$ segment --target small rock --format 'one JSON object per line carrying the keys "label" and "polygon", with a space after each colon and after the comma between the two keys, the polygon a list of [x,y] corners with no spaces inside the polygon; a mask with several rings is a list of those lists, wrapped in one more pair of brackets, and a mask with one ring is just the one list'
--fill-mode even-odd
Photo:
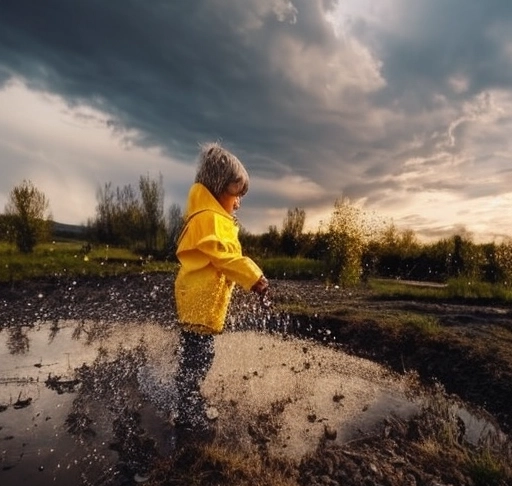
{"label": "small rock", "polygon": [[333,401],[336,403],[338,403],[345,398],[343,394],[339,393],[336,393],[333,397]]}
{"label": "small rock", "polygon": [[325,425],[324,430],[324,434],[326,439],[331,440],[335,440],[337,437],[337,431],[334,427],[327,425]]}
{"label": "small rock", "polygon": [[206,417],[210,420],[215,420],[219,417],[219,413],[216,407],[211,406],[207,408],[206,413]]}

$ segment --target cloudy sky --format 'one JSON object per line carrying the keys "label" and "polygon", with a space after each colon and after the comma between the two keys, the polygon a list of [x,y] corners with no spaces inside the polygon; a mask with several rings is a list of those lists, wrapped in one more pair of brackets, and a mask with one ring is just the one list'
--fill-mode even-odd
{"label": "cloudy sky", "polygon": [[343,197],[424,237],[437,239],[465,231],[485,241],[512,235],[512,8],[511,0],[150,0],[0,0],[0,212],[4,209],[10,190],[27,178],[47,195],[55,221],[80,224],[95,214],[96,190],[105,184],[137,186],[140,175],[163,176],[167,204],[183,204],[194,176],[199,144],[218,139],[244,162],[251,176],[251,188],[238,217],[249,232],[262,233],[272,224],[280,228],[287,209],[304,208],[311,228],[328,219],[336,199]]}

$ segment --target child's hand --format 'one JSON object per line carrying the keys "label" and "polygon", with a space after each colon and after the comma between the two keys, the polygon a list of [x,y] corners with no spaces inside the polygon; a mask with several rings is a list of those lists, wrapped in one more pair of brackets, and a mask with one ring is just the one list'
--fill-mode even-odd
{"label": "child's hand", "polygon": [[250,290],[260,295],[264,295],[267,291],[269,286],[268,280],[262,275],[259,279],[253,286]]}

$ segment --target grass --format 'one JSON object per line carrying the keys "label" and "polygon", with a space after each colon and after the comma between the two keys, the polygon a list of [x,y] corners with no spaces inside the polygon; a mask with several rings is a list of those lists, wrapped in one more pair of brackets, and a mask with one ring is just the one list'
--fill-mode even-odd
{"label": "grass", "polygon": [[[179,451],[173,458],[157,460],[153,476],[147,486],[207,486],[220,485],[255,486],[296,486],[310,483],[308,472],[321,478],[321,482],[313,484],[331,484],[330,476],[336,477],[338,468],[342,469],[350,466],[351,458],[356,457],[361,469],[368,469],[369,462],[378,461],[383,448],[391,449],[397,459],[403,458],[405,468],[410,461],[409,469],[418,468],[439,476],[445,474],[448,482],[453,485],[455,479],[469,479],[474,486],[504,486],[512,481],[511,452],[508,443],[498,436],[492,436],[475,444],[468,442],[461,434],[461,425],[454,411],[453,404],[440,387],[428,396],[422,410],[408,422],[395,418],[388,419],[388,424],[397,429],[389,432],[394,441],[395,448],[390,444],[385,435],[381,437],[376,435],[361,448],[357,448],[358,440],[348,442],[340,446],[321,448],[298,467],[284,460],[258,453],[248,454],[230,444],[219,442],[208,444],[192,444]],[[378,484],[378,466],[374,482],[368,484]],[[331,462],[323,461],[328,455]],[[329,463],[332,467],[329,473]]]}
{"label": "grass", "polygon": [[[51,276],[111,276],[131,273],[169,271],[176,271],[177,265],[173,262],[145,259],[126,248],[116,248],[105,245],[94,246],[87,254],[82,241],[67,240],[37,245],[33,253],[22,254],[11,244],[0,242],[0,282],[5,282]],[[391,298],[431,300],[461,299],[485,302],[495,302],[508,303],[512,302],[512,288],[506,286],[471,280],[467,278],[450,279],[445,285],[434,286],[420,283],[413,285],[396,280],[386,279],[369,279],[368,286],[377,298]],[[273,279],[308,280],[314,279],[328,281],[328,272],[323,262],[310,259],[281,257],[257,260],[266,276]],[[431,327],[430,323],[419,323],[419,327]]]}
{"label": "grass", "polygon": [[[426,338],[438,335],[443,332],[443,327],[440,323],[437,317],[425,314],[408,311],[396,310],[379,311],[378,316],[375,316],[375,313],[361,308],[359,316],[360,320],[363,321],[369,318],[373,319],[377,318],[381,326],[395,332],[400,333],[406,331],[413,331],[417,334]],[[351,319],[354,320],[354,314],[351,314]]]}
{"label": "grass", "polygon": [[88,252],[84,251],[82,242],[68,241],[61,242],[57,241],[38,245],[31,254],[22,254],[12,245],[0,242],[0,282],[6,282],[52,276],[111,276],[132,273],[166,271],[173,271],[176,267],[175,263],[145,259],[126,249],[103,246],[94,247]]}
{"label": "grass", "polygon": [[376,312],[373,308],[348,306],[344,308],[340,303],[336,302],[323,304],[321,312],[316,309],[309,308],[306,302],[288,302],[286,303],[280,303],[276,306],[282,313],[293,315],[304,315],[314,317],[321,315],[328,315],[332,313],[341,318],[346,318],[353,322],[358,322],[362,323],[369,320],[378,320],[380,326],[395,334],[405,331],[412,331],[424,337],[433,337],[443,332],[443,327],[437,317],[418,312],[406,311],[395,309],[380,309]]}
{"label": "grass", "polygon": [[422,420],[420,427],[420,439],[414,442],[424,459],[428,459],[432,462],[441,463],[448,461],[454,469],[464,471],[472,479],[474,486],[498,486],[509,484],[512,479],[512,450],[509,443],[503,436],[493,433],[481,437],[476,444],[471,443],[461,436],[461,424],[448,397],[447,397],[440,387],[434,389],[427,399],[427,403],[419,416]]}
{"label": "grass", "polygon": [[[447,430],[432,433],[430,437],[423,439],[415,444],[419,456],[426,462],[443,465],[447,469],[451,467],[460,471],[465,471],[467,476],[471,478],[474,486],[503,486],[510,483],[512,479],[512,469],[510,465],[511,456],[510,452],[503,451],[497,440],[493,446],[472,445],[465,442],[461,443],[453,438],[446,439]],[[456,428],[455,422],[444,426]]]}
{"label": "grass", "polygon": [[447,295],[446,288],[440,286],[432,287],[425,285],[410,285],[404,282],[398,280],[384,279],[369,279],[369,287],[376,295],[388,298],[394,298],[413,297],[428,300],[445,298]]}
{"label": "grass", "polygon": [[496,454],[487,447],[482,450],[471,454],[466,461],[466,465],[476,486],[483,486],[508,484],[504,482],[512,479],[512,470],[509,464],[503,460],[503,457]]}
{"label": "grass", "polygon": [[459,277],[461,278],[451,279],[444,285],[438,285],[432,286],[426,283],[422,284],[420,283],[413,285],[395,280],[377,279],[370,280],[369,284],[370,288],[377,296],[385,298],[393,298],[427,300],[445,300],[449,299],[458,300],[472,300],[484,302],[497,302],[508,303],[512,302],[512,288],[497,284],[472,280],[468,278]]}
{"label": "grass", "polygon": [[325,271],[325,263],[316,260],[303,258],[294,258],[283,257],[279,258],[270,258],[257,261],[268,278],[277,279],[308,280],[315,278],[320,279],[324,277]]}
{"label": "grass", "polygon": [[508,302],[512,302],[512,288],[501,285],[493,284],[486,282],[473,281],[470,279],[462,278],[448,280],[446,292],[449,297],[458,298],[493,301]]}
{"label": "grass", "polygon": [[243,453],[230,445],[216,444],[198,444],[187,447],[179,452],[177,456],[170,460],[162,460],[158,463],[153,477],[147,486],[165,486],[169,485],[182,486],[201,486],[224,485],[249,486],[297,486],[296,473],[291,465],[277,459],[263,458],[256,454]]}
{"label": "grass", "polygon": [[398,313],[398,321],[401,326],[412,329],[425,336],[432,336],[441,332],[442,328],[437,317],[422,314],[407,312]]}

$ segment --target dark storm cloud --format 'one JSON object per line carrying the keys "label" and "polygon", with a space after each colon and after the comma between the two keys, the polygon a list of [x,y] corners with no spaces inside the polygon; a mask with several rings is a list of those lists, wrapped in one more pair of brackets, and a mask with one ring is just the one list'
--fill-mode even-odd
{"label": "dark storm cloud", "polygon": [[470,83],[464,96],[495,87],[510,87],[512,80],[512,65],[510,55],[509,33],[512,28],[512,3],[507,0],[491,0],[484,2],[461,0],[434,0],[416,2],[400,1],[393,23],[384,25],[370,25],[362,18],[352,26],[351,32],[373,48],[383,63],[383,73],[389,82],[387,88],[380,94],[386,99],[391,93],[395,96],[414,95],[411,104],[415,97],[418,104],[424,107],[423,103],[431,101],[431,93],[452,92],[447,82],[450,76],[456,73],[468,75]]}
{"label": "dark storm cloud", "polygon": [[[344,110],[318,102],[324,84],[337,74],[324,75],[322,63],[330,58],[336,61],[338,42],[324,16],[321,2],[305,0],[293,4],[283,1],[235,2],[209,1],[140,1],[136,0],[82,1],[52,0],[43,2],[3,0],[1,5],[0,26],[0,67],[4,73],[23,78],[32,88],[58,93],[70,103],[90,104],[113,115],[113,127],[139,130],[140,136],[136,143],[162,146],[172,154],[193,155],[197,149],[197,143],[206,139],[223,139],[244,155],[252,172],[263,176],[284,174],[290,171],[301,171],[311,178],[313,165],[333,162],[340,154],[340,140],[349,144],[353,134],[339,122]],[[303,77],[302,82],[295,82],[294,76]],[[298,56],[292,59],[280,56]]]}
{"label": "dark storm cloud", "polygon": [[[456,165],[460,152],[468,147],[468,134],[464,120],[475,120],[480,114],[469,111],[479,93],[498,88],[509,90],[512,82],[511,0],[462,0],[384,1],[375,5],[390,4],[390,17],[373,20],[362,12],[349,23],[342,22],[338,36],[325,15],[339,5],[333,0],[129,0],[0,0],[0,84],[18,78],[33,89],[57,93],[70,104],[88,104],[111,116],[108,126],[139,145],[159,147],[179,161],[194,161],[199,142],[219,138],[245,162],[251,174],[270,181],[294,176],[317,185],[326,202],[344,193],[354,198],[364,197],[376,204],[389,198],[389,192],[402,190],[404,194],[436,187],[470,194],[472,189],[455,176],[441,184],[439,174]],[[258,204],[295,206],[292,196],[269,192]],[[486,158],[488,151],[478,148],[476,156]],[[410,159],[419,159],[417,164],[407,165]],[[494,109],[486,105],[484,114]],[[503,135],[496,133],[497,144]]]}

